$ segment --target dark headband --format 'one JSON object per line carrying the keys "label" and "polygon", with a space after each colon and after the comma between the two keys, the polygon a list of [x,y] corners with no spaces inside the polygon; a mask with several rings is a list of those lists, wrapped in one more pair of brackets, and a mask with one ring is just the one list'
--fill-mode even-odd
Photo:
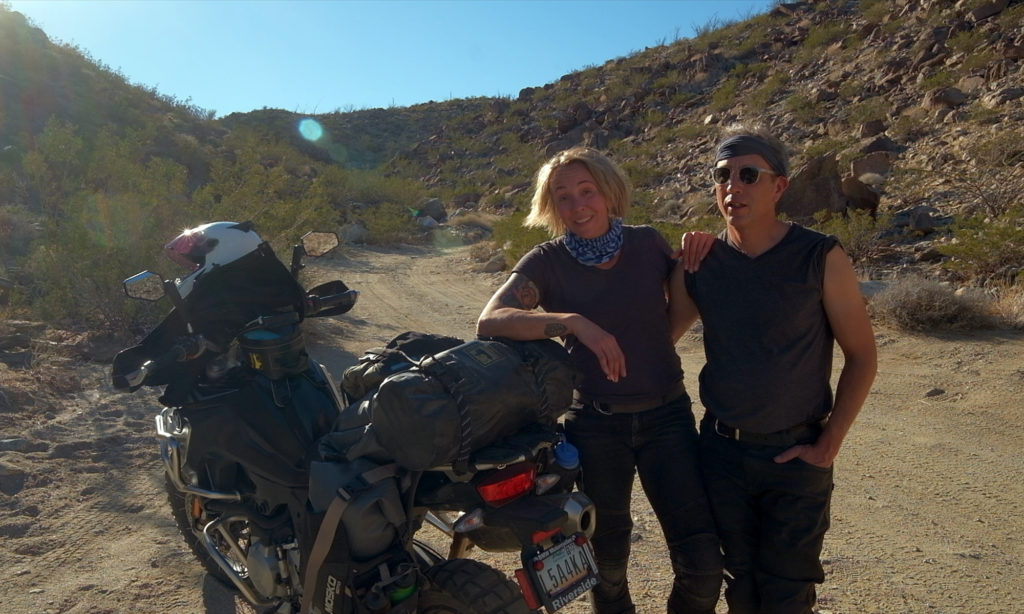
{"label": "dark headband", "polygon": [[785,158],[777,149],[761,138],[751,135],[738,135],[727,138],[719,144],[716,156],[716,163],[722,160],[744,155],[760,155],[776,173],[782,176],[788,176],[788,170]]}

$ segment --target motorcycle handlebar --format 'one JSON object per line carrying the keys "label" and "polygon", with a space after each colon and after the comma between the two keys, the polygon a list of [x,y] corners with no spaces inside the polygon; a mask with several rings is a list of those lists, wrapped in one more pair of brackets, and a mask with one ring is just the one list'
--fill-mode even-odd
{"label": "motorcycle handlebar", "polygon": [[313,294],[307,295],[306,300],[306,317],[323,317],[337,315],[347,312],[353,307],[358,297],[359,292],[355,290],[347,290],[343,292],[320,296]]}
{"label": "motorcycle handlebar", "polygon": [[207,349],[211,347],[201,334],[195,334],[181,339],[164,353],[156,358],[146,361],[136,370],[116,377],[122,381],[115,383],[115,387],[135,389],[145,384],[146,380],[151,374],[175,363],[191,360],[199,356]]}

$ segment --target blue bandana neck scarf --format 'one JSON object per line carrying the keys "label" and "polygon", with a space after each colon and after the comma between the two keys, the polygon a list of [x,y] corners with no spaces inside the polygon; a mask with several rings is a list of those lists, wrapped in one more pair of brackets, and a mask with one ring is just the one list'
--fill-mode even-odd
{"label": "blue bandana neck scarf", "polygon": [[570,253],[576,260],[585,265],[593,266],[609,262],[621,248],[623,240],[623,235],[622,231],[623,223],[621,218],[611,218],[609,231],[602,236],[592,239],[585,239],[569,231],[564,234],[565,244]]}

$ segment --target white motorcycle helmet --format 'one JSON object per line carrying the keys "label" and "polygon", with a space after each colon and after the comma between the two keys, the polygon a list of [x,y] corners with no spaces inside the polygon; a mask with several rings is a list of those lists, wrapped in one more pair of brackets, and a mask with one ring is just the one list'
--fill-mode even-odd
{"label": "white motorcycle helmet", "polygon": [[213,268],[226,265],[256,250],[264,242],[254,230],[252,222],[239,223],[226,221],[205,224],[184,231],[164,246],[164,251],[171,260],[187,269],[190,273],[186,276],[175,280],[180,295],[184,298],[190,293],[195,281]]}

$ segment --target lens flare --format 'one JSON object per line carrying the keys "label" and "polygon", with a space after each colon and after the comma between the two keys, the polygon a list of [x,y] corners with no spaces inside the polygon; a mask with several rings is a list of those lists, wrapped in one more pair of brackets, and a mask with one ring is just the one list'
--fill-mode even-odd
{"label": "lens flare", "polygon": [[324,131],[320,123],[313,119],[309,118],[305,118],[300,121],[298,125],[298,129],[302,137],[310,141],[318,141],[323,137]]}

